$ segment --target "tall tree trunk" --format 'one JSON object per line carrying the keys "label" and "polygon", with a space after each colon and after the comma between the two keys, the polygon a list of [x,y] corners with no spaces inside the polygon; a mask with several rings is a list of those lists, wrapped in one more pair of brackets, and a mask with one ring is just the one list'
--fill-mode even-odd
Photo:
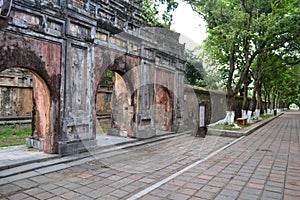
{"label": "tall tree trunk", "polygon": [[256,115],[256,119],[261,119],[260,115],[262,108],[262,99],[261,88],[258,88],[257,92],[257,96],[256,109],[255,113]]}
{"label": "tall tree trunk", "polygon": [[248,100],[248,90],[249,86],[251,83],[252,82],[251,77],[249,74],[246,79],[245,77],[243,91],[243,100],[242,109],[245,110],[248,108],[248,102],[247,104]]}
{"label": "tall tree trunk", "polygon": [[234,111],[235,101],[235,95],[234,93],[229,91],[227,95],[227,110],[230,111]]}
{"label": "tall tree trunk", "polygon": [[267,96],[264,92],[264,114],[267,114],[268,105]]}
{"label": "tall tree trunk", "polygon": [[225,120],[227,124],[232,125],[234,124],[235,113],[234,109],[235,103],[235,93],[234,95],[233,91],[229,91],[228,93],[227,100],[227,107],[226,116]]}
{"label": "tall tree trunk", "polygon": [[247,121],[248,123],[252,123],[252,113],[255,107],[256,101],[256,90],[254,87],[253,91],[253,95],[250,102],[249,108],[247,114],[247,119],[248,117]]}
{"label": "tall tree trunk", "polygon": [[264,109],[263,106],[262,95],[261,88],[258,88],[257,93],[257,102],[256,109]]}
{"label": "tall tree trunk", "polygon": [[270,93],[269,95],[268,93],[268,109],[272,110],[273,108],[271,97]]}
{"label": "tall tree trunk", "polygon": [[256,66],[256,77],[254,86],[257,93],[257,98],[255,110],[255,118],[258,119],[262,119],[260,118],[260,114],[262,103],[262,97],[261,99],[262,93],[261,91],[263,79],[262,64],[262,63],[264,59],[264,54],[259,54],[261,55],[258,55]]}
{"label": "tall tree trunk", "polygon": [[248,93],[248,84],[247,86],[245,82],[244,84],[243,93],[243,97],[242,110],[246,110],[247,108]]}

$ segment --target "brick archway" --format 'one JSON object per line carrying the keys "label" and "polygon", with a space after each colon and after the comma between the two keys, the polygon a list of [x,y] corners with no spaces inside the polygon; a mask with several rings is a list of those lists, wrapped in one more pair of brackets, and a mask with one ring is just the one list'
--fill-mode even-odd
{"label": "brick archway", "polygon": [[[60,55],[61,47],[58,45],[53,43],[41,41],[31,38],[22,37],[8,33],[0,33],[0,44],[1,48],[0,57],[0,72],[8,69],[17,67],[29,70],[34,76],[35,87],[34,94],[35,110],[33,118],[35,121],[34,133],[30,139],[33,146],[42,150],[47,153],[57,153],[57,145],[59,129],[58,111],[60,95],[59,91],[60,85]],[[50,55],[48,51],[52,52]]]}

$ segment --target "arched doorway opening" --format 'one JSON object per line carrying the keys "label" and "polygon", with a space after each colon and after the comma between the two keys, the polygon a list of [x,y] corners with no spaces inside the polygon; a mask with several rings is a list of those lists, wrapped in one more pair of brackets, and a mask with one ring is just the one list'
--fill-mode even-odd
{"label": "arched doorway opening", "polygon": [[7,119],[7,123],[12,124],[14,120],[17,124],[26,123],[23,125],[29,126],[27,122],[31,120],[31,133],[27,140],[27,145],[43,150],[47,152],[49,143],[51,139],[49,136],[50,130],[50,109],[51,105],[50,100],[50,93],[47,85],[43,79],[38,74],[31,70],[20,67],[13,67],[0,72],[1,92],[0,102],[1,117]]}
{"label": "arched doorway opening", "polygon": [[132,131],[131,122],[133,114],[133,108],[131,105],[131,95],[128,89],[126,82],[121,75],[121,74],[116,71],[107,70],[104,74],[97,88],[96,105],[96,119],[97,117],[96,126],[96,134],[105,134],[116,135],[126,137],[132,136]]}
{"label": "arched doorway opening", "polygon": [[168,89],[160,85],[156,85],[155,89],[154,108],[154,122],[156,130],[165,131],[171,131],[172,129],[172,111],[173,113],[172,98],[173,98]]}

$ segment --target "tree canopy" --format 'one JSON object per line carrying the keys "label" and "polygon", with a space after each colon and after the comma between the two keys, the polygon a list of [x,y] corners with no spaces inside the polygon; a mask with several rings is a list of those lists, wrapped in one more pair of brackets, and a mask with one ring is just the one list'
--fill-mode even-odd
{"label": "tree canopy", "polygon": [[177,8],[178,4],[175,0],[137,0],[137,2],[140,2],[143,10],[143,17],[144,19],[149,25],[154,26],[162,26],[169,29],[173,21],[173,17],[172,12]]}
{"label": "tree canopy", "polygon": [[296,0],[276,0],[272,1],[268,0],[184,0],[192,6],[193,10],[202,16],[207,23],[207,29],[208,37],[205,41],[205,50],[209,53],[212,58],[217,60],[221,64],[227,67],[227,80],[226,87],[228,95],[228,110],[232,110],[234,103],[234,97],[241,89],[247,80],[251,69],[257,62],[261,55],[270,52],[274,54],[278,51],[283,52],[282,56],[287,55],[299,59],[299,51],[296,47],[299,45],[300,27],[299,20],[300,22],[300,1]]}
{"label": "tree canopy", "polygon": [[207,85],[204,80],[204,78],[206,75],[204,70],[203,67],[202,61],[195,55],[193,51],[186,50],[185,54],[186,62],[186,66],[185,79],[188,84],[201,87],[206,87]]}
{"label": "tree canopy", "polygon": [[[300,42],[300,9],[300,0],[187,0],[183,0],[192,6],[194,11],[203,17],[207,24],[207,30],[208,36],[204,43],[204,50],[212,60],[220,74],[218,77],[223,77],[226,83],[226,91],[228,94],[228,110],[233,110],[234,100],[234,96],[243,90],[244,98],[248,97],[247,91],[251,85],[253,96],[257,95],[257,99],[261,101],[264,95],[265,100],[272,101],[275,107],[280,101],[300,103],[299,89],[300,85],[299,80],[299,64],[300,56],[299,52]],[[172,22],[172,12],[177,8],[178,4],[175,0],[141,0],[144,11],[144,18],[150,25],[157,26],[163,26],[169,29]],[[203,78],[208,78],[209,73],[204,73],[203,68],[202,61],[187,51],[187,61],[186,80],[191,84],[201,86],[213,85],[204,82]],[[262,105],[257,104],[256,109]]]}

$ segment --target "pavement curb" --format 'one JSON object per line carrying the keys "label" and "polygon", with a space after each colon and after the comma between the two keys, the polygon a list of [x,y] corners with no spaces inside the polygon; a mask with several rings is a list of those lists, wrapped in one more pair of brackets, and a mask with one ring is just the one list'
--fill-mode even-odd
{"label": "pavement curb", "polygon": [[265,120],[263,120],[252,125],[242,130],[236,130],[238,131],[230,130],[222,130],[209,128],[208,131],[207,135],[221,136],[226,137],[234,137],[239,138],[237,137],[245,136],[249,135],[263,126],[268,123],[275,119],[284,114],[283,112],[277,115],[272,117]]}

